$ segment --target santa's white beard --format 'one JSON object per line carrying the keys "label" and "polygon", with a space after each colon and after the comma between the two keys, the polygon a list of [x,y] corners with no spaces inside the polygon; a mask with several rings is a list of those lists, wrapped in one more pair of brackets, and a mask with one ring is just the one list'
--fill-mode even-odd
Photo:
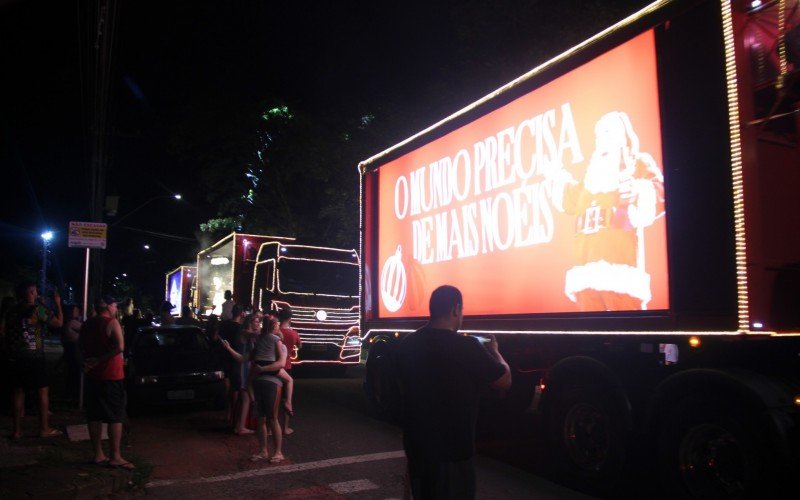
{"label": "santa's white beard", "polygon": [[621,168],[621,154],[610,154],[602,155],[596,152],[592,157],[588,166],[584,179],[584,185],[587,190],[593,194],[617,191],[619,189]]}

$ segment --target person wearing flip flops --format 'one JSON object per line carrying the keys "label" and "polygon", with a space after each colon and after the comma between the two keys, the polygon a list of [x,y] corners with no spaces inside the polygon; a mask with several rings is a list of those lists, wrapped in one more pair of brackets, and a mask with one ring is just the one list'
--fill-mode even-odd
{"label": "person wearing flip flops", "polygon": [[[293,329],[291,325],[292,315],[292,310],[287,304],[278,311],[278,318],[280,322],[280,326],[281,338],[287,350],[287,358],[284,369],[291,378],[292,368],[292,358],[297,351],[302,347],[302,342],[297,331]],[[283,430],[285,435],[291,435],[294,431],[290,426],[290,417],[293,416],[293,412],[284,412],[284,425]],[[287,399],[291,402],[291,397],[287,394]]]}
{"label": "person wearing flip flops", "polygon": [[[97,314],[85,322],[81,329],[79,340],[84,357],[86,412],[89,432],[94,452],[94,464],[134,471],[135,466],[121,456],[121,440],[123,424],[127,419],[123,364],[124,338],[121,325],[117,319],[117,300],[107,294],[95,301],[94,307]],[[102,422],[107,422],[110,452],[110,457],[105,454],[102,445]]]}
{"label": "person wearing flip flops", "polygon": [[53,437],[62,435],[62,431],[49,427],[49,388],[43,340],[45,327],[60,328],[63,321],[61,299],[57,290],[53,292],[54,310],[48,310],[39,296],[35,284],[26,282],[19,285],[16,290],[18,304],[8,311],[3,319],[3,339],[9,359],[9,373],[11,378],[12,394],[12,414],[14,429],[10,439],[20,439],[23,434],[22,428],[26,389],[34,389],[38,391],[40,437]]}
{"label": "person wearing flip flops", "polygon": [[[283,350],[288,364],[288,349],[283,343],[282,332],[279,326],[279,321],[275,316],[266,316],[266,322],[263,326],[261,334],[256,338],[253,350],[251,352],[251,363],[262,367],[273,364],[279,356],[278,350]],[[260,372],[251,368],[247,384],[251,399],[253,399],[252,383],[258,375],[263,374],[269,375],[279,378],[284,385],[284,395],[283,404],[284,412],[290,416],[294,416],[293,405],[293,379],[283,366],[274,370]]]}
{"label": "person wearing flip flops", "polygon": [[250,354],[254,346],[254,342],[261,329],[261,320],[256,314],[250,314],[243,320],[242,327],[236,338],[230,341],[223,339],[222,344],[235,362],[234,369],[235,379],[230,380],[237,393],[238,406],[235,410],[233,417],[233,432],[237,435],[246,435],[254,433],[246,425],[251,403],[251,396],[248,384],[250,364]]}
{"label": "person wearing flip flops", "polygon": [[[278,418],[281,399],[281,386],[285,383],[288,392],[293,379],[283,370],[287,356],[287,351],[276,334],[280,333],[278,320],[273,316],[267,316],[267,323],[257,339],[251,358],[250,377],[249,384],[252,394],[253,408],[256,419],[256,432],[260,451],[251,457],[251,461],[255,462],[265,460],[272,464],[278,463],[284,460],[282,452],[282,440],[283,434]],[[275,453],[269,454],[267,424],[269,424]],[[285,408],[287,412],[291,411],[290,401]]]}

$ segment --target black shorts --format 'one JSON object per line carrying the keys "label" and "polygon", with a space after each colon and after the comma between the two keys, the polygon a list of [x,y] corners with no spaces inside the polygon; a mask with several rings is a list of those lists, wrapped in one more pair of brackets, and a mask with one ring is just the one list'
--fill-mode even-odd
{"label": "black shorts", "polygon": [[242,387],[242,383],[241,370],[237,363],[237,366],[228,371],[224,372],[229,380],[231,389],[234,391],[239,391]]}
{"label": "black shorts", "polygon": [[254,397],[253,406],[253,410],[255,418],[266,418],[269,420],[278,415],[278,401],[280,400],[281,388],[278,384],[271,380],[266,378],[260,378],[253,381],[253,393]]}
{"label": "black shorts", "polygon": [[9,370],[11,385],[13,388],[34,389],[38,389],[49,386],[47,372],[46,358],[42,357],[23,358],[9,361]]}
{"label": "black shorts", "polygon": [[98,380],[89,378],[85,378],[85,404],[87,418],[88,422],[120,423],[127,421],[126,410],[126,394],[123,380],[116,381]]}

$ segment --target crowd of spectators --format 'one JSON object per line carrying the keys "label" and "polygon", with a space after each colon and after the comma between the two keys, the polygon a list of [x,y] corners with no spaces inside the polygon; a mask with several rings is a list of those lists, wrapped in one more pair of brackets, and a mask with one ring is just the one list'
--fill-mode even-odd
{"label": "crowd of spectators", "polygon": [[[26,394],[36,393],[40,437],[61,436],[62,431],[49,426],[49,381],[44,348],[44,338],[59,338],[64,351],[54,369],[62,380],[68,405],[78,406],[82,387],[95,464],[130,469],[135,467],[121,456],[119,444],[123,425],[127,421],[123,360],[126,346],[131,346],[140,327],[173,325],[196,326],[203,329],[224,370],[227,391],[225,420],[236,435],[256,435],[260,449],[250,460],[277,463],[283,461],[282,436],[295,431],[288,425],[294,413],[292,397],[291,357],[300,344],[299,334],[291,327],[291,311],[288,307],[278,311],[247,310],[237,303],[228,291],[222,318],[215,315],[199,316],[188,306],[183,307],[179,316],[174,315],[174,306],[165,300],[156,312],[139,310],[130,298],[120,301],[108,295],[98,298],[85,316],[76,304],[63,304],[56,291],[47,303],[40,297],[35,284],[25,282],[17,287],[15,297],[3,298],[0,313],[0,354],[11,389],[11,404],[14,427],[11,439],[22,438]],[[108,424],[110,453],[106,454],[101,446],[100,427],[102,423]],[[268,441],[271,435],[271,451]]]}

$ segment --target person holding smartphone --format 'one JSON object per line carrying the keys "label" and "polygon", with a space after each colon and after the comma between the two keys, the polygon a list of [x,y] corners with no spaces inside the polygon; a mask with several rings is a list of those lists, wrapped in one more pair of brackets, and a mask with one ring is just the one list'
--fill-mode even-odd
{"label": "person holding smartphone", "polygon": [[506,391],[511,385],[511,375],[509,367],[499,352],[497,342],[492,336],[484,346],[477,338],[457,334],[463,320],[463,301],[461,293],[457,288],[446,285],[435,289],[430,298],[430,319],[427,325],[411,334],[399,344],[397,354],[397,367],[401,388],[403,413],[402,420],[404,449],[407,457],[410,486],[414,498],[438,498],[469,499],[475,497],[476,485],[473,459],[475,452],[475,428],[478,412],[479,395],[485,387]]}
{"label": "person holding smartphone", "polygon": [[9,358],[9,372],[11,376],[12,394],[12,413],[14,429],[10,438],[19,439],[23,434],[22,425],[25,401],[25,389],[34,389],[38,391],[40,437],[53,437],[61,435],[61,431],[51,428],[49,424],[49,388],[43,340],[46,327],[57,329],[62,326],[63,320],[60,295],[55,290],[53,294],[53,310],[47,309],[40,298],[35,284],[26,282],[18,286],[16,292],[18,304],[8,311],[3,319],[3,338]]}

